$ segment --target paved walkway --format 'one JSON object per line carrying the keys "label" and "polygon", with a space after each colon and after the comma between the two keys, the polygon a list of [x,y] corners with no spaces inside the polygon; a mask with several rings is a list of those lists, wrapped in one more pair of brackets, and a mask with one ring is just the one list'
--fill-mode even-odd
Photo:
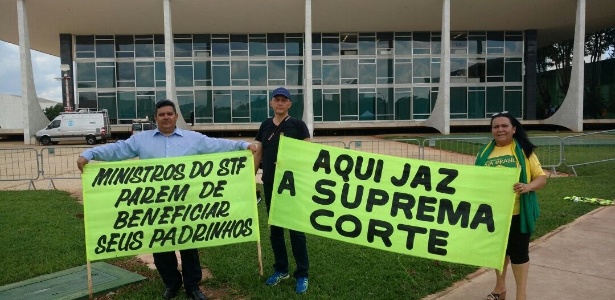
{"label": "paved walkway", "polygon": [[[602,299],[615,299],[615,222],[615,206],[608,206],[599,208],[556,231],[533,242],[530,248],[530,266],[527,299],[554,299],[563,300]],[[493,271],[483,269],[471,275],[467,279],[446,290],[423,299],[425,300],[453,300],[484,299],[487,294],[492,291],[495,283],[495,276]],[[512,272],[509,267],[507,278],[507,292],[506,299],[515,300],[515,284]]]}

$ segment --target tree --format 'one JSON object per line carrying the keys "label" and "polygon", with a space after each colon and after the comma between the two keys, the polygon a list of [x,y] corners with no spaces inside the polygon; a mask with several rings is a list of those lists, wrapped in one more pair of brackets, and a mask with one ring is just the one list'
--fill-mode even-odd
{"label": "tree", "polygon": [[554,95],[551,95],[548,90],[548,84],[546,78],[542,77],[538,83],[537,82],[539,92],[543,101],[543,111],[545,111],[545,117],[550,116],[554,111],[550,108],[553,106],[558,106],[562,101],[567,92],[570,81],[571,67],[573,52],[573,40],[567,40],[538,49],[537,54],[537,68],[539,73],[545,72],[549,69],[554,68],[556,73],[555,79],[558,93]]}
{"label": "tree", "polygon": [[[612,59],[615,55],[615,27],[605,29],[592,33],[586,35],[585,42],[584,56],[590,60],[590,63],[585,65],[585,78],[584,113],[586,117],[596,118],[604,115],[608,100],[602,96],[601,77],[600,62],[604,55],[608,54]],[[548,70],[555,69],[555,78],[558,94],[550,95],[548,89],[547,76],[539,76],[537,83],[543,106],[547,108],[561,102],[567,93],[570,82],[571,66],[573,55],[573,40],[568,40],[554,44],[538,49],[537,58],[537,69],[539,74],[545,74]],[[550,113],[545,113],[546,118]]]}
{"label": "tree", "polygon": [[601,77],[601,65],[599,62],[604,54],[612,47],[615,39],[615,28],[608,28],[586,35],[585,51],[585,55],[590,58],[590,63],[586,65],[585,81],[584,111],[586,116],[592,118],[600,118],[607,107],[607,100],[602,96],[601,89],[602,82]]}
{"label": "tree", "polygon": [[54,106],[46,107],[48,108],[43,109],[43,113],[46,115],[49,120],[50,121],[54,119],[56,117],[62,112],[64,111],[64,108],[62,104],[60,103],[59,103]]}
{"label": "tree", "polygon": [[547,76],[544,76],[554,65],[550,58],[553,54],[553,47],[546,47],[538,49],[537,54],[537,70],[538,74],[543,74],[543,76],[538,75],[537,82],[537,86],[539,93],[541,102],[537,103],[537,110],[544,113],[543,117],[546,118],[550,116],[550,110],[552,99],[551,95],[549,91],[549,84]]}

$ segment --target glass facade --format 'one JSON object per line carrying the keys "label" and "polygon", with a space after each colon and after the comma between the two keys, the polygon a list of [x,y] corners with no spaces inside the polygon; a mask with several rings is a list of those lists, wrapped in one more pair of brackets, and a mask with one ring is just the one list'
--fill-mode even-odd
{"label": "glass facade", "polygon": [[[353,32],[347,33],[316,33],[312,35],[313,105],[315,122],[342,122],[423,120],[428,118],[437,98],[441,59],[440,32]],[[274,33],[267,34],[174,34],[175,77],[178,102],[185,118],[194,113],[195,124],[259,123],[271,113],[268,104],[270,91],[280,86],[286,86],[294,96],[290,115],[302,117],[304,98],[304,35],[300,33]],[[82,108],[108,109],[113,124],[129,123],[135,118],[151,117],[155,101],[166,97],[165,82],[164,35],[77,35],[75,39],[75,59],[78,105]],[[451,119],[483,119],[506,109],[521,118],[523,109],[524,49],[524,33],[519,31],[466,31],[451,33]]]}

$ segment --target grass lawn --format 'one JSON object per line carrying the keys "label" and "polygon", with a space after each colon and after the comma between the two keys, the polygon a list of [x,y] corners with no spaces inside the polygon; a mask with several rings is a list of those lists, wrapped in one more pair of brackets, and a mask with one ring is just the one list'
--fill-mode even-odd
{"label": "grass lawn", "polygon": [[[306,295],[298,296],[294,293],[294,280],[290,279],[273,288],[264,286],[265,277],[258,277],[256,243],[247,243],[201,249],[203,265],[208,267],[214,277],[201,282],[208,293],[215,293],[215,298],[230,299],[358,299],[366,298],[383,299],[419,299],[448,287],[477,269],[476,267],[441,262],[386,252],[309,235],[308,242],[310,261],[310,287]],[[59,191],[0,191],[0,253],[3,262],[0,274],[0,285],[11,283],[85,264],[84,228],[81,216],[83,209],[69,194]],[[615,176],[615,161],[576,168],[579,177],[550,178],[547,187],[539,192],[542,213],[534,239],[543,235],[599,207],[592,204],[567,201],[561,198],[573,195],[613,199],[612,180]],[[99,296],[99,299],[160,299],[164,287],[157,273],[136,262],[134,258],[120,258],[106,261],[144,275],[150,279],[120,289],[112,296]],[[265,204],[261,202],[259,206],[261,238],[265,276],[269,275],[273,261],[266,222]],[[185,299],[181,296],[175,299]]]}

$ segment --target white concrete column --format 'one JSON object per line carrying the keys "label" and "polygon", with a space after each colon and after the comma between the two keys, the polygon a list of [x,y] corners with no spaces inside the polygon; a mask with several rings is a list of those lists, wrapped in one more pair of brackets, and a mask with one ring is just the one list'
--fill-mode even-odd
{"label": "white concrete column", "polygon": [[304,108],[303,119],[307,126],[312,137],[313,137],[314,124],[313,111],[313,84],[312,61],[312,20],[311,0],[305,0],[305,21],[304,44]]}
{"label": "white concrete column", "polygon": [[567,93],[562,104],[555,114],[545,120],[543,123],[559,125],[567,128],[575,132],[583,132],[583,109],[584,87],[584,65],[585,29],[585,16],[586,0],[577,0],[577,5],[575,31],[573,50],[573,55],[572,68],[570,77],[570,81]]}
{"label": "white concrete column", "polygon": [[37,144],[34,137],[37,131],[48,125],[49,121],[41,110],[35,88],[33,74],[32,62],[30,48],[29,33],[27,21],[27,13],[25,0],[17,0],[18,33],[19,37],[20,63],[23,108],[22,112],[23,116],[23,130],[24,144],[27,145]]}
{"label": "white concrete column", "polygon": [[425,121],[425,125],[436,129],[445,135],[450,134],[450,0],[443,0],[442,19],[441,52],[440,80],[438,94],[434,108],[431,113],[429,118]]}
{"label": "white concrete column", "polygon": [[182,114],[177,97],[176,90],[174,66],[174,46],[172,24],[171,7],[170,0],[163,0],[164,22],[165,52],[166,89],[166,97],[174,102],[176,105],[178,116],[177,127],[183,129],[188,129],[188,126],[183,117]]}

